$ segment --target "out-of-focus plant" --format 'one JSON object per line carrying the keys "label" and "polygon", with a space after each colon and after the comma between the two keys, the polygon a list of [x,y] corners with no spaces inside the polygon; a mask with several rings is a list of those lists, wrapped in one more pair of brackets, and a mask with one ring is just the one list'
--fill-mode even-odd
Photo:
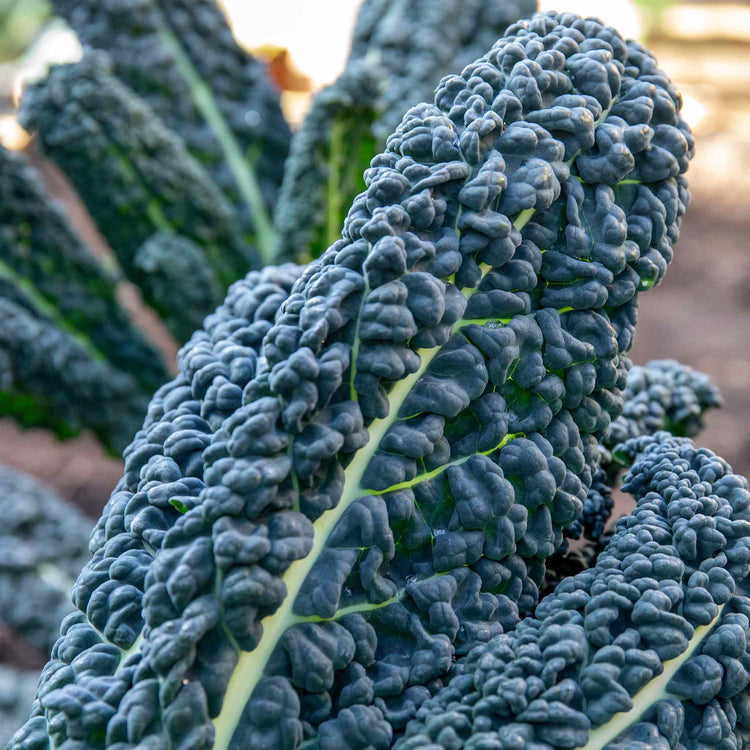
{"label": "out-of-focus plant", "polygon": [[[61,437],[91,428],[111,450],[121,451],[140,423],[148,394],[167,376],[159,355],[142,340],[115,299],[114,284],[120,276],[138,285],[144,300],[182,343],[220,301],[229,284],[249,270],[280,259],[313,257],[341,231],[346,207],[363,186],[362,174],[411,99],[428,98],[444,73],[471,60],[513,21],[534,11],[534,0],[457,3],[453,0],[367,0],[361,8],[347,68],[339,81],[320,95],[294,141],[294,154],[287,164],[291,133],[280,108],[279,94],[264,64],[238,46],[218,5],[212,0],[127,0],[120,2],[53,0],[52,7],[74,30],[85,49],[82,61],[54,67],[44,79],[25,86],[19,117],[45,156],[56,162],[73,185],[116,258],[114,277],[93,257],[19,156],[4,155],[8,170],[2,203],[0,249],[5,260],[0,304],[7,308],[0,334],[0,411],[29,424],[52,426]],[[62,274],[89,297],[54,290]],[[21,183],[34,200],[18,201],[15,191]],[[67,250],[61,255],[52,250],[57,232]],[[115,331],[126,344],[110,345]]]}
{"label": "out-of-focus plant", "polygon": [[676,4],[676,0],[632,0],[640,12],[643,25],[643,38],[647,39],[653,36],[663,34],[665,30],[664,26],[666,11]]}
{"label": "out-of-focus plant", "polygon": [[0,0],[0,63],[16,59],[20,55],[28,48],[39,34],[52,15],[52,10],[48,0]]}

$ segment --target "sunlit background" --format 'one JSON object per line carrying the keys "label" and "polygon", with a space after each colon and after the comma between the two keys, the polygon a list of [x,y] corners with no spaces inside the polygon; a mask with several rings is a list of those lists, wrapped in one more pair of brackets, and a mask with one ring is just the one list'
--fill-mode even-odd
{"label": "sunlit background", "polygon": [[[684,96],[684,114],[697,136],[698,151],[689,173],[694,202],[685,221],[675,261],[661,289],[644,297],[634,360],[640,363],[655,357],[673,357],[709,373],[724,393],[727,408],[712,415],[702,441],[746,474],[750,468],[750,247],[750,3],[674,2],[667,0],[540,0],[541,10],[567,10],[598,17],[651,47]],[[358,6],[357,0],[276,0],[262,3],[249,0],[223,1],[239,41],[269,61],[276,80],[284,87],[283,104],[290,121],[300,122],[314,92],[337,77],[343,66]],[[13,115],[24,80],[42,75],[51,62],[76,60],[82,53],[72,33],[51,16],[45,0],[0,0],[0,142],[11,148],[29,148],[28,139]],[[97,443],[84,437],[62,444],[40,430],[24,430],[0,421],[0,461],[25,469],[56,486],[64,495],[100,504],[121,474],[121,463],[103,456]],[[90,227],[78,226],[82,234],[95,244]],[[84,225],[84,219],[69,208],[69,216]],[[53,180],[54,169],[44,176]]]}
{"label": "sunlit background", "polygon": [[[540,11],[567,10],[583,15],[594,15],[615,26],[624,36],[645,41],[656,51],[662,63],[686,94],[686,115],[694,128],[701,126],[714,107],[717,97],[739,93],[748,84],[750,68],[750,3],[676,2],[669,0],[539,0]],[[287,52],[286,64],[307,79],[306,92],[286,92],[287,105],[297,121],[303,116],[312,93],[335,79],[343,67],[359,3],[355,0],[278,0],[272,3],[258,3],[245,0],[224,0],[222,4],[229,17],[237,39],[246,47],[268,57],[282,50]],[[19,145],[23,140],[8,105],[18,98],[24,79],[41,76],[51,63],[72,61],[80,58],[81,50],[75,37],[62,22],[52,17],[45,0],[0,0],[0,95],[2,99],[2,129],[0,138],[4,144]]]}

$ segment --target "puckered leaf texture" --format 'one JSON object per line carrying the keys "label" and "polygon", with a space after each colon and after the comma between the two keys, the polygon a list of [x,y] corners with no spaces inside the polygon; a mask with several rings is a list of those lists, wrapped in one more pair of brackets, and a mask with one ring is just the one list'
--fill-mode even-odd
{"label": "puckered leaf texture", "polygon": [[56,325],[55,321],[37,310],[29,297],[18,287],[0,277],[0,414],[13,417],[24,427],[45,427],[54,431],[59,438],[66,438],[90,429],[109,451],[119,453],[129,444],[143,419],[149,399],[133,378],[97,356],[76,337]]}
{"label": "puckered leaf texture", "polygon": [[430,99],[443,74],[459,70],[486,52],[511,23],[534,14],[537,0],[365,0],[360,7],[346,68],[339,78],[317,95],[300,130],[293,139],[274,216],[277,258],[304,261],[317,257],[339,237],[347,209],[364,186],[362,174],[372,158],[381,151],[389,134],[396,128],[410,103]]}
{"label": "puckered leaf texture", "polygon": [[187,341],[194,331],[201,327],[205,316],[218,305],[222,297],[222,284],[216,277],[212,264],[207,261],[206,254],[199,245],[188,237],[168,231],[160,231],[148,239],[136,252],[133,263],[140,288],[145,298],[149,299],[168,327],[179,341]]}
{"label": "puckered leaf texture", "polygon": [[568,748],[631,750],[690,748],[745,748],[750,742],[750,604],[745,585],[750,566],[750,499],[746,481],[709,450],[696,448],[690,440],[663,433],[627,441],[622,451],[635,461],[623,486],[637,501],[635,512],[619,521],[615,532],[593,568],[566,579],[540,603],[533,618],[527,618],[513,630],[473,649],[455,668],[455,677],[420,709],[395,748],[440,750],[533,748],[537,750]]}
{"label": "puckered leaf texture", "polygon": [[651,435],[663,430],[677,436],[695,437],[702,428],[706,412],[723,404],[718,389],[706,374],[673,360],[653,360],[642,366],[635,366],[630,369],[623,395],[623,413],[613,421],[600,446],[601,462],[588,493],[581,518],[566,531],[566,536],[578,539],[581,535],[592,542],[598,542],[604,531],[613,508],[612,490],[626,464],[617,458],[615,449],[618,444],[632,438]]}
{"label": "puckered leaf texture", "polygon": [[611,452],[618,444],[633,438],[664,430],[678,436],[695,437],[703,427],[704,416],[708,410],[720,407],[723,402],[718,389],[706,374],[673,360],[652,360],[642,367],[636,366],[630,371],[624,395],[624,407],[622,415],[612,423],[610,433],[605,441],[605,445]]}
{"label": "puckered leaf texture", "polygon": [[54,317],[57,324],[79,338],[90,351],[133,376],[144,391],[152,392],[168,378],[160,357],[134,327],[116,297],[115,281],[73,230],[61,209],[46,192],[39,176],[22,154],[9,151],[0,145],[0,282],[4,286],[0,296],[18,303],[18,295],[10,290],[18,287],[38,311]]}
{"label": "puckered leaf texture", "polygon": [[107,448],[119,453],[128,445],[142,421],[151,392],[168,378],[161,357],[148,345],[117,300],[114,278],[87,249],[45,190],[37,174],[21,155],[0,148],[0,414],[13,417],[23,425],[51,427],[62,438],[87,429],[93,431]]}
{"label": "puckered leaf texture", "polygon": [[[26,86],[21,109],[23,124],[38,135],[45,154],[52,158],[70,178],[118,259],[126,276],[140,287],[147,302],[164,316],[175,334],[182,334],[182,341],[193,332],[196,313],[202,318],[214,309],[217,300],[211,296],[184,301],[182,309],[170,303],[169,297],[159,296],[158,272],[143,260],[143,246],[153,239],[164,251],[166,244],[154,237],[170,233],[182,235],[197,245],[191,255],[199,278],[208,276],[222,291],[259,261],[256,252],[244,242],[233,210],[201,164],[189,154],[184,145],[149,108],[113,75],[109,59],[102,53],[88,53],[80,62],[53,67],[45,80]],[[179,245],[171,247],[176,267],[184,263]]]}
{"label": "puckered leaf texture", "polygon": [[[10,633],[12,638],[47,655],[57,638],[61,619],[72,610],[71,592],[77,574],[90,557],[88,545],[93,523],[76,508],[30,476],[7,466],[0,466],[0,601],[0,628],[5,631],[2,640]],[[0,746],[4,747],[27,716],[35,697],[38,672],[0,664]],[[2,661],[16,661],[12,644],[9,649],[6,641]]]}
{"label": "puckered leaf texture", "polygon": [[238,45],[216,0],[53,0],[53,8],[69,23],[85,46],[107,51],[112,59],[116,76],[141,97],[168,127],[180,136],[192,156],[204,166],[234,207],[243,226],[256,240],[267,263],[272,245],[269,215],[275,203],[291,135],[280,108],[279,93],[268,78],[266,67]]}
{"label": "puckered leaf texture", "polygon": [[598,443],[620,408],[639,292],[651,288],[665,273],[687,199],[684,173],[693,141],[679,114],[680,97],[647,51],[593,20],[551,13],[513,26],[488,54],[440,83],[433,103],[410,109],[366,174],[367,189],[353,202],[341,239],[295,280],[297,268],[268,269],[234,286],[226,302],[182,351],[179,378],[156,394],[146,424],[127,453],[126,472],[93,535],[94,559],[77,580],[77,613],[67,619],[42,679],[33,716],[12,741],[11,748],[84,747],[387,748],[443,682],[457,657],[515,625],[536,606],[546,558],[563,542],[563,530],[579,518],[598,458]]}
{"label": "puckered leaf texture", "polygon": [[642,366],[635,366],[630,369],[623,395],[623,413],[613,421],[600,446],[601,463],[594,473],[580,518],[564,532],[567,538],[578,539],[582,537],[586,540],[585,544],[569,547],[566,543],[549,559],[542,590],[547,593],[566,576],[573,575],[592,566],[611,537],[612,529],[609,524],[614,506],[613,489],[617,486],[620,475],[629,461],[626,455],[619,455],[615,449],[618,444],[629,439],[651,435],[663,430],[677,436],[696,436],[702,428],[706,411],[722,405],[720,392],[707,375],[673,360],[653,360]]}

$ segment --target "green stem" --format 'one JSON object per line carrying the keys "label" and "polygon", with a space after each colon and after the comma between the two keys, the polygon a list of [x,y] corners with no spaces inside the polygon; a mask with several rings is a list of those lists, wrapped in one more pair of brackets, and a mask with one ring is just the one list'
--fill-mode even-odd
{"label": "green stem", "polygon": [[259,251],[263,265],[268,265],[273,262],[275,241],[272,225],[265,204],[256,174],[240,147],[218,106],[212,90],[203,80],[177,38],[161,14],[157,14],[157,27],[159,36],[174,55],[177,68],[188,84],[192,100],[214,132],[242,198],[249,205]]}
{"label": "green stem", "polygon": [[332,126],[328,163],[328,170],[326,188],[326,219],[325,240],[326,246],[332,245],[340,236],[342,221],[341,217],[343,196],[339,188],[342,179],[340,171],[343,161],[344,150],[343,141],[346,131],[345,122],[336,120]]}

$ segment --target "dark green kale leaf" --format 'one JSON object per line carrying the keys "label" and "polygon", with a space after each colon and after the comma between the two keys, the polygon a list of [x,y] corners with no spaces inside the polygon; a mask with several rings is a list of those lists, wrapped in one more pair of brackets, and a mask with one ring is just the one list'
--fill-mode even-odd
{"label": "dark green kale leaf", "polygon": [[347,67],[362,63],[380,71],[384,85],[378,105],[379,115],[373,132],[384,140],[398,125],[410,101],[430,100],[442,76],[452,71],[459,71],[487,52],[510,25],[533,14],[537,8],[537,0],[409,0],[400,2],[393,0],[365,0],[360,9],[354,32]]}
{"label": "dark green kale leaf", "polygon": [[206,315],[214,310],[221,301],[222,289],[202,249],[189,238],[169,232],[159,232],[147,240],[136,253],[133,264],[135,277],[144,296],[152,302],[156,310],[178,340],[187,341],[196,329],[200,328]]}
{"label": "dark green kale leaf", "polygon": [[271,262],[272,238],[270,215],[275,205],[291,134],[280,108],[278,92],[268,78],[266,68],[238,45],[216,0],[52,0],[53,8],[72,26],[84,46],[106,51],[111,56],[115,75],[143,99],[170,129],[179,135],[191,155],[206,169],[235,209],[245,231],[252,235],[265,264]]}
{"label": "dark green kale leaf", "polygon": [[21,154],[8,151],[0,145],[0,296],[18,304],[22,298],[31,301],[33,308],[43,313],[88,349],[93,357],[105,359],[113,366],[127,373],[149,394],[167,379],[166,371],[159,355],[146,342],[117,301],[114,279],[91,253],[71,227],[62,211],[49,197],[38,175]]}
{"label": "dark green kale leaf", "polygon": [[[597,544],[609,520],[613,507],[612,488],[616,486],[624,465],[616,457],[616,446],[629,439],[649,435],[665,430],[676,436],[695,437],[703,427],[704,416],[708,410],[722,405],[721,395],[708,376],[674,360],[653,360],[642,366],[634,366],[629,372],[623,396],[623,413],[613,421],[600,447],[601,463],[588,494],[580,521],[565,532],[571,538],[583,537]],[[553,572],[557,571],[557,559],[552,564]]]}
{"label": "dark green kale leaf", "polygon": [[[81,700],[86,704],[86,721],[95,729],[113,717],[106,701],[112,699],[119,684],[124,693],[132,683],[134,671],[127,663],[130,650],[136,660],[141,642],[143,595],[146,574],[155,550],[161,547],[166,530],[172,527],[186,509],[194,506],[203,483],[201,454],[214,429],[241,404],[243,386],[254,376],[259,346],[276,313],[302,269],[288,266],[253,272],[230,288],[223,305],[207,318],[205,326],[179,354],[180,374],[155,393],[142,428],[125,454],[125,474],[105,508],[91,539],[93,558],[79,578],[73,595],[79,609],[63,621],[59,642],[54,646],[31,718],[22,731],[29,748],[47,748],[59,738],[86,732],[82,724],[75,729],[67,721],[82,721],[75,708]],[[80,694],[70,703],[65,699],[85,670],[90,676],[88,695]],[[41,703],[49,706],[48,699],[54,703],[53,713],[64,723],[59,733],[48,725]],[[94,697],[104,695],[104,703]]]}
{"label": "dark green kale leaf", "polygon": [[535,12],[537,0],[365,0],[360,9],[346,69],[336,82],[317,95],[299,133],[294,137],[274,218],[277,240],[276,258],[304,261],[317,257],[340,236],[348,207],[365,186],[361,175],[398,125],[409,103],[431,99],[441,77],[452,70],[459,71],[487,51],[510,24]]}
{"label": "dark green kale leaf", "polygon": [[702,429],[705,411],[722,405],[722,400],[718,389],[705,374],[673,360],[653,360],[642,366],[634,366],[629,372],[623,396],[623,413],[614,420],[600,447],[601,464],[596,470],[586,498],[581,516],[564,534],[570,539],[586,539],[586,544],[569,548],[566,541],[549,561],[542,589],[546,594],[564,577],[575,574],[591,566],[610,538],[612,531],[607,529],[614,506],[613,489],[618,486],[618,481],[626,463],[613,455],[618,444],[628,439],[651,435],[664,429],[674,435],[695,437]]}
{"label": "dark green kale leaf", "polygon": [[[232,209],[198,162],[189,155],[180,139],[164,126],[151,110],[111,74],[108,58],[102,53],[89,53],[81,62],[54,67],[45,80],[26,87],[22,105],[22,120],[27,128],[38,134],[44,152],[58,164],[74,184],[98,226],[115,253],[127,277],[140,284],[144,281],[145,270],[135,262],[141,246],[160,231],[180,234],[198,244],[203,254],[204,275],[211,274],[223,290],[259,260],[243,241]],[[146,300],[160,311],[164,302],[153,296],[153,284],[142,285]],[[213,310],[214,301],[206,298],[202,316]],[[175,327],[190,329],[187,320]],[[179,311],[172,308],[171,317]]]}
{"label": "dark green kale leaf", "polygon": [[276,257],[282,259],[294,258],[303,262],[317,257],[339,238],[347,211],[353,200],[365,187],[363,175],[373,157],[382,147],[381,139],[373,134],[372,129],[379,112],[378,105],[387,79],[380,70],[363,64],[351,64],[334,83],[317,94],[300,130],[294,136],[274,217],[274,227],[276,234]]}
{"label": "dark green kale leaf", "polygon": [[545,588],[560,577],[562,569],[569,572],[578,560],[581,564],[603,548],[602,536],[615,506],[611,491],[617,484],[624,465],[616,456],[616,446],[628,439],[654,434],[662,429],[676,436],[694,437],[702,430],[705,413],[720,406],[722,402],[719,390],[704,373],[670,359],[648,361],[643,367],[637,365],[630,370],[624,392],[622,414],[613,421],[599,448],[601,464],[594,474],[594,479],[586,497],[581,518],[564,532],[568,538],[578,539],[582,536],[594,544],[581,556],[576,551],[568,562],[561,558],[570,556],[565,544],[550,562]]}
{"label": "dark green kale leaf", "polygon": [[25,427],[39,426],[50,428],[61,438],[73,436],[85,429],[91,430],[111,452],[120,453],[129,442],[142,422],[148,403],[148,397],[131,375],[117,369],[86,346],[75,336],[57,326],[56,322],[37,309],[25,293],[6,279],[0,279],[0,414],[13,417]]}
{"label": "dark green kale leaf", "polygon": [[624,406],[622,415],[612,423],[609,435],[603,443],[610,452],[619,444],[629,439],[652,434],[664,430],[676,436],[694,437],[701,431],[706,411],[722,406],[721,394],[706,374],[673,360],[665,359],[648,361],[645,366],[634,366],[628,376],[626,388],[623,394]]}
{"label": "dark green kale leaf", "polygon": [[750,566],[750,499],[746,481],[711,451],[696,448],[690,440],[663,433],[627,441],[621,452],[634,462],[623,487],[638,501],[634,513],[621,519],[595,566],[561,582],[537,607],[535,617],[525,619],[516,628],[474,648],[456,667],[454,679],[421,707],[396,747],[400,750],[481,750],[578,748],[584,750],[645,750],[652,748],[746,747],[750,741],[750,602],[745,589]]}
{"label": "dark green kale leaf", "polygon": [[639,293],[655,286],[666,270],[687,200],[685,173],[693,141],[679,113],[680,96],[647,51],[597,21],[550,13],[513,26],[488,54],[442,82],[432,103],[410,109],[366,174],[367,190],[355,199],[340,239],[293,284],[294,269],[269,269],[233,287],[226,302],[182,351],[178,379],[158,392],[145,425],[126,454],[126,471],[94,534],[94,561],[78,576],[75,613],[65,621],[40,687],[33,716],[12,741],[11,748],[43,748],[71,741],[118,747],[386,748],[442,682],[458,656],[516,624],[535,608],[546,559],[562,544],[564,530],[579,518],[609,422],[620,413]]}

